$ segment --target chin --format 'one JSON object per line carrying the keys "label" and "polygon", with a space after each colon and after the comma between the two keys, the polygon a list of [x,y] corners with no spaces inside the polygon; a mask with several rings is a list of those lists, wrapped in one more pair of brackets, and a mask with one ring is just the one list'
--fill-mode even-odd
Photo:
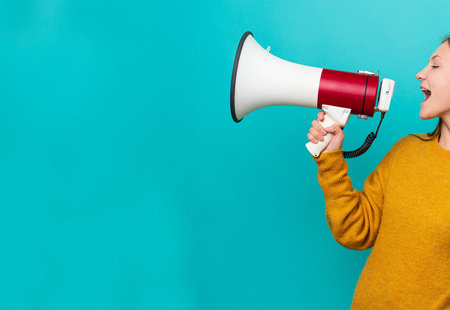
{"label": "chin", "polygon": [[419,113],[419,117],[423,120],[427,120],[432,119],[436,117],[437,117],[437,115],[431,114],[424,111],[423,112],[423,107],[422,109]]}
{"label": "chin", "polygon": [[426,120],[431,119],[425,115],[422,115],[422,113],[419,113],[419,117],[423,120]]}
{"label": "chin", "polygon": [[423,110],[423,107],[422,109],[419,113],[419,117],[423,120],[427,120],[432,119],[439,117],[440,117],[440,113],[427,112]]}
{"label": "chin", "polygon": [[423,120],[428,120],[436,117],[438,115],[434,115],[437,113],[433,113],[433,109],[430,108],[434,107],[431,105],[430,99],[429,99],[426,101],[422,102],[420,106],[421,108],[419,113],[419,117]]}

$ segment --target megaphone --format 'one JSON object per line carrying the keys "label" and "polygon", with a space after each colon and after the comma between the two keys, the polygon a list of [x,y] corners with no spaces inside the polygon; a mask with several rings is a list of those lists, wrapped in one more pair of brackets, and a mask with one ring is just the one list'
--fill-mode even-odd
{"label": "megaphone", "polygon": [[[381,120],[389,109],[396,81],[384,78],[378,93],[379,76],[367,71],[348,72],[314,67],[293,63],[274,56],[270,52],[270,46],[266,49],[257,43],[251,32],[247,30],[241,38],[237,49],[233,67],[230,100],[230,105],[232,117],[235,122],[240,122],[247,114],[264,107],[282,105],[306,107],[321,109],[325,112],[325,120],[319,123],[325,128],[337,123],[343,129],[352,113],[363,119],[374,116],[374,112],[382,112]],[[333,134],[329,133],[323,139],[316,144],[310,142],[306,144],[307,149],[314,157],[318,157],[331,140]],[[359,156],[368,149],[377,135],[372,132],[366,140],[364,145],[357,151],[343,153],[347,158]]]}

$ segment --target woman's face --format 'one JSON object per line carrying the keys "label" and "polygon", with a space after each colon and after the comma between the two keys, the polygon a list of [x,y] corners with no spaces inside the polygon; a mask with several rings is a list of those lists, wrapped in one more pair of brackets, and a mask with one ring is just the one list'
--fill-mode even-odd
{"label": "woman's face", "polygon": [[425,101],[421,103],[421,109],[419,115],[420,119],[430,119],[438,117],[450,119],[450,45],[445,41],[432,55],[427,66],[415,76],[421,82],[420,86],[425,95]]}

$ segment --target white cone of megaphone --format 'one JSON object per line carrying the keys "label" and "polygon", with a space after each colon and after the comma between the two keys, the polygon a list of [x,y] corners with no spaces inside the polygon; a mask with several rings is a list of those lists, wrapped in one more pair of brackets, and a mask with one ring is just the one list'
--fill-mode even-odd
{"label": "white cone of megaphone", "polygon": [[[307,107],[321,109],[325,112],[325,120],[320,122],[323,127],[327,127],[336,123],[343,128],[346,124],[350,115],[355,114],[364,119],[373,116],[375,111],[388,112],[395,84],[393,80],[383,79],[378,100],[378,106],[375,108],[378,88],[379,76],[367,71],[359,71],[355,73],[313,67],[294,63],[278,58],[270,53],[270,47],[265,49],[258,44],[251,32],[245,32],[239,43],[234,62],[232,77],[230,103],[232,117],[235,122],[240,122],[247,114],[264,107],[283,105]],[[315,144],[308,142],[305,146],[313,156],[318,157],[328,144],[332,137],[332,133],[328,133],[323,140]]]}

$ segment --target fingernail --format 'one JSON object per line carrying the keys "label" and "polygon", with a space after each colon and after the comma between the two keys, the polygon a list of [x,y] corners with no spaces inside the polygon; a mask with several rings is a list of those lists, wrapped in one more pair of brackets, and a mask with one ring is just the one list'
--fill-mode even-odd
{"label": "fingernail", "polygon": [[323,135],[326,135],[328,133],[326,131],[322,129],[321,131]]}

